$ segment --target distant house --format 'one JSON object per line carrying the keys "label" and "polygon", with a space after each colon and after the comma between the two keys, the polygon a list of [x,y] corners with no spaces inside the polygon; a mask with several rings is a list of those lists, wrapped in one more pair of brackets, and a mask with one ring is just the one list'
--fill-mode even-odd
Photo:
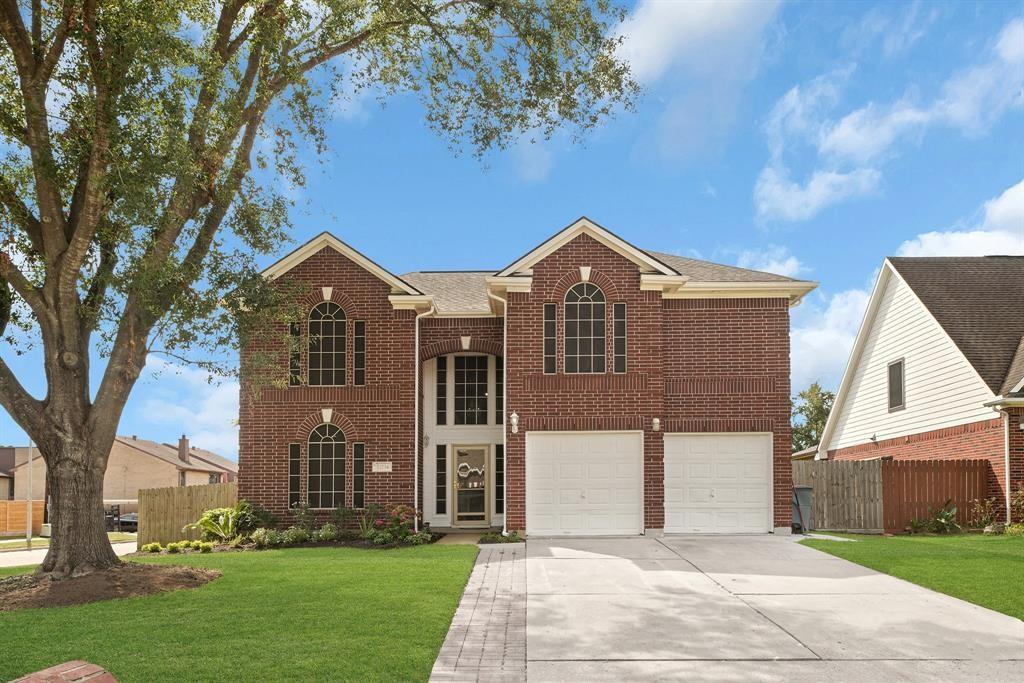
{"label": "distant house", "polygon": [[15,460],[15,451],[14,447],[0,447],[0,500],[9,500],[13,498],[14,494],[14,482],[13,471]]}
{"label": "distant house", "polygon": [[[237,476],[237,463],[207,450],[191,447],[187,438],[183,435],[176,446],[130,436],[117,436],[112,447],[104,480],[104,499],[106,504],[122,504],[122,511],[132,510],[137,502],[139,489],[234,482]],[[27,463],[30,450],[26,447],[13,448],[15,455],[13,494],[16,499],[24,499],[28,488]],[[38,450],[33,447],[33,499],[40,500],[44,499],[46,466]]]}
{"label": "distant house", "polygon": [[818,458],[855,459],[890,457],[897,459],[936,459],[981,458],[990,461],[989,494],[1009,506],[1009,495],[1024,483],[1024,285],[1024,256],[888,258],[883,264],[818,449]]}

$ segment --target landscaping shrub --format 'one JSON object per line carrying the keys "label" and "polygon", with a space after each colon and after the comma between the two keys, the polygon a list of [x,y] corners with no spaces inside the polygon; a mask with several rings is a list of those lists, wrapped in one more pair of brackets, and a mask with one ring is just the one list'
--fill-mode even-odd
{"label": "landscaping shrub", "polygon": [[957,532],[962,529],[956,520],[957,506],[951,506],[951,499],[948,499],[944,505],[940,508],[934,509],[930,508],[927,523],[927,528],[930,532],[938,534],[944,534]]}
{"label": "landscaping shrub", "polygon": [[[406,505],[395,505],[387,507],[384,512],[374,523],[374,531],[378,534],[386,531],[392,540],[387,542],[400,542],[405,540],[413,533],[412,528],[416,515],[416,509]],[[376,536],[373,541],[377,543]]]}
{"label": "landscaping shrub", "polygon": [[286,545],[291,545],[304,543],[309,541],[311,537],[310,532],[305,528],[297,526],[291,526],[282,533],[282,543]]}
{"label": "landscaping shrub", "polygon": [[159,553],[163,550],[163,546],[158,542],[151,542],[143,545],[140,549],[142,552],[151,553]]}
{"label": "landscaping shrub", "polygon": [[390,532],[385,530],[380,530],[372,533],[371,539],[374,544],[379,545],[385,545],[393,543],[396,540]]}
{"label": "landscaping shrub", "polygon": [[433,540],[433,536],[429,530],[424,530],[411,535],[405,540],[412,545],[423,545],[431,543]]}
{"label": "landscaping shrub", "polygon": [[225,542],[239,536],[238,522],[239,516],[235,507],[229,508],[216,508],[205,511],[198,521],[187,526],[182,530],[196,529],[201,532],[203,540]]}
{"label": "landscaping shrub", "polygon": [[281,545],[282,541],[282,534],[275,529],[269,528],[259,528],[252,532],[250,537],[253,543],[259,548],[266,548]]}
{"label": "landscaping shrub", "polygon": [[357,512],[354,508],[342,506],[332,511],[330,515],[331,521],[341,530],[349,529],[357,519]]}
{"label": "landscaping shrub", "polygon": [[[200,550],[206,544],[201,540],[194,540],[190,542],[186,542],[191,549],[196,550]],[[211,547],[214,544],[210,543]]]}
{"label": "landscaping shrub", "polygon": [[358,519],[360,533],[360,537],[366,539],[371,539],[373,534],[376,529],[375,525],[378,519],[382,518],[384,511],[384,507],[376,503],[371,503],[365,507]]}
{"label": "landscaping shrub", "polygon": [[304,502],[296,503],[291,506],[291,514],[295,519],[295,523],[292,528],[300,528],[307,532],[307,536],[313,533],[316,528],[316,523],[315,514],[310,508],[308,503]]}
{"label": "landscaping shrub", "polygon": [[326,522],[315,535],[315,540],[323,542],[332,542],[338,540],[341,535],[340,531],[337,526],[330,522]]}
{"label": "landscaping shrub", "polygon": [[1010,504],[1010,508],[1011,520],[1018,524],[1024,522],[1024,483],[1021,483],[1016,491],[1011,493]]}
{"label": "landscaping shrub", "polygon": [[1024,522],[1019,522],[1021,523],[1012,524],[1005,526],[1005,534],[1011,536],[1024,536]]}
{"label": "landscaping shrub", "polygon": [[211,553],[216,545],[211,542],[201,542],[198,548],[201,553]]}
{"label": "landscaping shrub", "polygon": [[523,542],[523,538],[519,536],[517,532],[513,531],[507,535],[503,535],[499,532],[489,532],[482,535],[478,543],[485,544],[516,543]]}
{"label": "landscaping shrub", "polygon": [[235,507],[237,517],[236,526],[238,534],[246,537],[259,528],[273,528],[279,523],[278,518],[261,506],[251,503],[245,499],[240,499]]}
{"label": "landscaping shrub", "polygon": [[988,499],[975,499],[971,501],[969,511],[969,523],[972,528],[984,528],[993,524],[996,520],[999,509],[996,498],[990,498]]}
{"label": "landscaping shrub", "polygon": [[177,543],[169,543],[166,547],[167,552],[170,554],[177,554],[181,552],[181,546]]}

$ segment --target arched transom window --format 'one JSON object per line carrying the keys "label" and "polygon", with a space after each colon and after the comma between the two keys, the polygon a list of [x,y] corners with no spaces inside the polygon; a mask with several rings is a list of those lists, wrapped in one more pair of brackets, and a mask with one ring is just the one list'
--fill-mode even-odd
{"label": "arched transom window", "polygon": [[600,288],[590,283],[579,283],[567,291],[565,298],[565,373],[605,373],[605,297]]}
{"label": "arched transom window", "polygon": [[331,424],[320,424],[310,432],[308,444],[308,503],[311,508],[336,508],[345,505],[345,487],[346,461],[345,457],[346,437],[340,428]]}
{"label": "arched transom window", "polygon": [[316,305],[310,312],[308,324],[309,343],[308,384],[324,386],[344,385],[346,381],[346,315],[341,307],[331,301],[325,301]]}

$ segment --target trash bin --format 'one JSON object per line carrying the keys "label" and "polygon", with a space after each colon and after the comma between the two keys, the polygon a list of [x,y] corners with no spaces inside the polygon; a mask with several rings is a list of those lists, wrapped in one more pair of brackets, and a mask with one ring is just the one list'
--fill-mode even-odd
{"label": "trash bin", "polygon": [[812,498],[813,490],[811,486],[794,486],[792,518],[792,528],[795,533],[806,533],[813,528],[811,517]]}

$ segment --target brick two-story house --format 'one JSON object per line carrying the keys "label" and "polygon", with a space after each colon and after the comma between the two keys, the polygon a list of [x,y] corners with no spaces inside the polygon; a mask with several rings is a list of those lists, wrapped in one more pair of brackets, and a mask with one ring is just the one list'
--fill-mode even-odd
{"label": "brick two-story house", "polygon": [[[583,217],[499,271],[390,273],[326,232],[266,269],[265,277],[302,291],[303,320],[270,332],[244,350],[240,430],[240,494],[287,518],[288,505],[304,500],[324,514],[337,506],[362,507],[373,502],[414,504],[433,528],[503,528],[535,535],[641,534],[647,532],[769,532],[790,527],[789,311],[815,283],[639,249]],[[247,372],[250,360],[256,357],[279,360]]]}

